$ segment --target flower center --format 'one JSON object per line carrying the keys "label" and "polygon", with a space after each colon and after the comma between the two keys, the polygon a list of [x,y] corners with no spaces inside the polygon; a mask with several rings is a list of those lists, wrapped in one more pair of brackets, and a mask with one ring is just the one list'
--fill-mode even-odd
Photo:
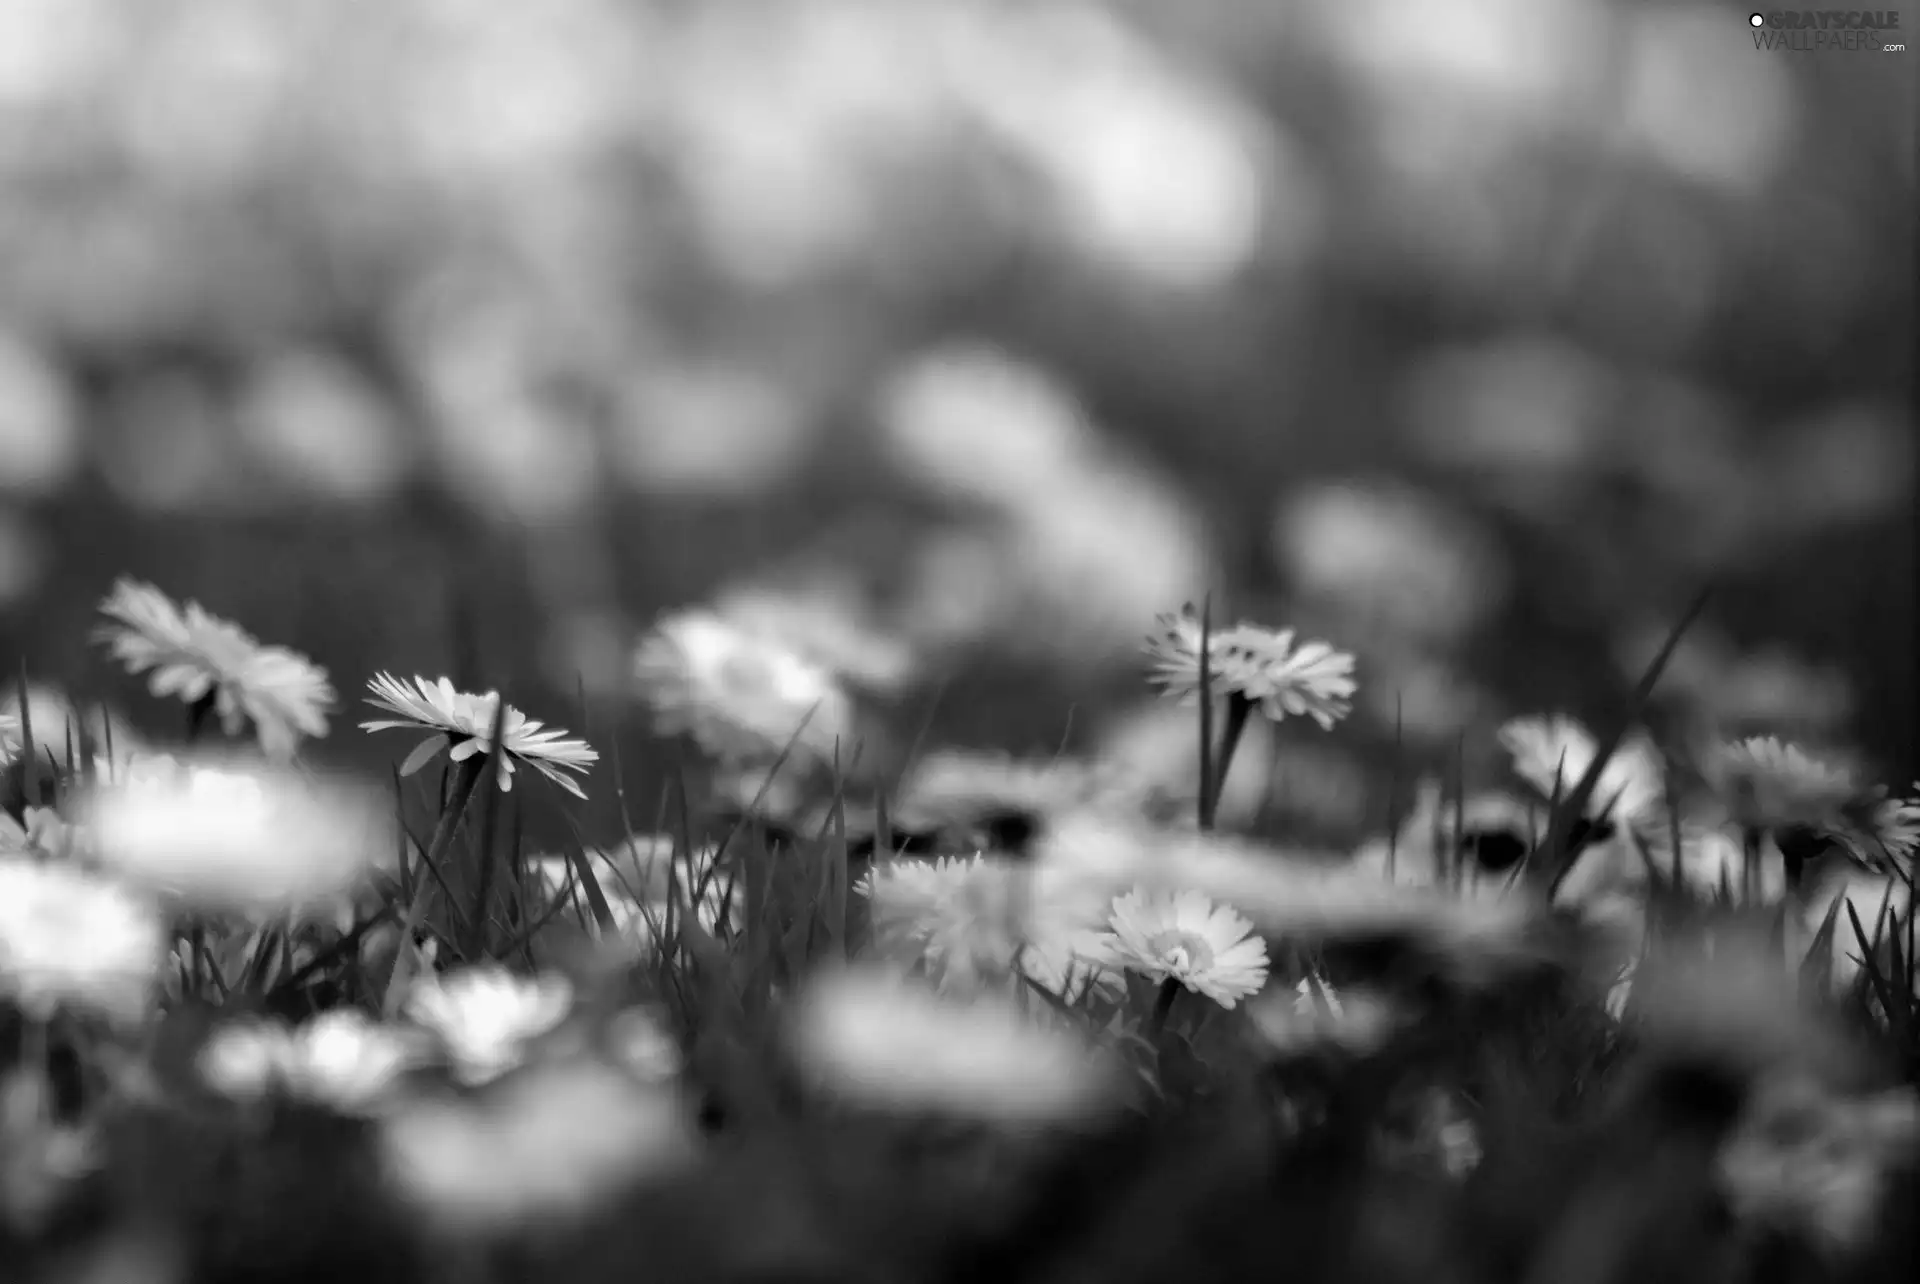
{"label": "flower center", "polygon": [[1211,968],[1215,953],[1206,941],[1193,932],[1175,929],[1163,932],[1152,938],[1151,945],[1154,955],[1167,965],[1170,970],[1179,975],[1189,975]]}

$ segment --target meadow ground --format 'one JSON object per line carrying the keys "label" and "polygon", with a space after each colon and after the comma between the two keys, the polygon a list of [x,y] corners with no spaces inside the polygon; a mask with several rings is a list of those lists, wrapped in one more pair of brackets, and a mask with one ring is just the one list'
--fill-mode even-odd
{"label": "meadow ground", "polygon": [[[1383,834],[1349,853],[1248,837],[1216,824],[1226,767],[1256,720],[1332,729],[1366,676],[1334,645],[1190,610],[1162,618],[1145,646],[1146,677],[1194,712],[1197,787],[1183,792],[1097,762],[1006,760],[919,744],[883,769],[863,753],[860,710],[831,672],[787,644],[693,611],[660,620],[633,667],[660,730],[699,753],[659,797],[638,797],[580,736],[444,678],[371,677],[357,734],[400,737],[390,788],[334,777],[301,762],[343,702],[307,658],[130,580],[103,604],[98,644],[183,712],[180,745],[133,744],[85,699],[19,681],[0,733],[9,773],[0,847],[0,1276],[40,1284],[338,1280],[504,1284],[513,1281],[1439,1281],[1542,1284],[1912,1279],[1920,1030],[1910,882],[1920,803],[1877,784],[1838,749],[1763,738],[1662,744],[1630,706],[1599,730],[1550,714],[1501,727],[1507,780],[1392,780]],[[623,835],[527,851],[522,807],[563,807],[592,788],[619,794]]]}

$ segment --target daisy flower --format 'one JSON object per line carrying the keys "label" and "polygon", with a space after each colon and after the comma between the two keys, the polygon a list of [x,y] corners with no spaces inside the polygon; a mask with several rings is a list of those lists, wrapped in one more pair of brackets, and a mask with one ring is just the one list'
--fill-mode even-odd
{"label": "daisy flower", "polygon": [[[1353,677],[1354,657],[1318,640],[1296,646],[1294,630],[1274,631],[1244,622],[1211,633],[1207,638],[1209,682],[1212,689],[1240,696],[1260,707],[1265,716],[1276,723],[1289,716],[1309,716],[1325,730],[1348,714],[1357,687]],[[1158,631],[1149,637],[1146,649],[1153,668],[1149,680],[1170,696],[1188,704],[1198,698],[1202,633],[1200,619],[1189,604],[1181,613],[1158,616]]]}
{"label": "daisy flower", "polygon": [[1229,1010],[1264,986],[1269,969],[1265,941],[1254,933],[1253,924],[1225,905],[1217,905],[1202,893],[1187,891],[1157,896],[1137,889],[1113,899],[1109,935],[1106,940],[1114,958],[1129,969],[1161,982],[1173,980]]}
{"label": "daisy flower", "polygon": [[562,976],[522,977],[495,965],[474,965],[454,972],[424,976],[407,999],[406,1014],[413,1022],[436,1035],[449,1056],[455,1075],[471,1085],[492,1081],[521,1064],[528,1045],[560,1024],[572,1010],[572,985]]}
{"label": "daisy flower", "polygon": [[210,614],[193,600],[180,607],[152,585],[122,578],[98,609],[114,623],[101,627],[95,635],[132,674],[150,674],[149,689],[156,696],[174,696],[191,705],[209,699],[227,735],[235,734],[251,721],[263,752],[277,759],[290,758],[302,737],[324,737],[335,694],[325,671],[297,652],[279,646],[264,646],[238,626]]}
{"label": "daisy flower", "polygon": [[295,913],[326,908],[363,885],[378,861],[394,849],[391,811],[374,793],[349,784],[282,768],[258,769],[237,764],[167,762],[144,764],[121,780],[97,784],[83,796],[79,812],[93,858],[118,875],[146,889],[175,896],[200,909]]}
{"label": "daisy flower", "polygon": [[275,1091],[358,1115],[377,1107],[400,1076],[416,1061],[418,1046],[396,1027],[376,1022],[355,1009],[336,1009],[319,1014],[295,1028],[276,1021],[244,1020],[221,1025],[208,1039],[196,1061],[207,1084],[231,1098],[255,1099]]}
{"label": "daisy flower", "polygon": [[798,1064],[828,1090],[873,1106],[903,1111],[926,1111],[1013,1124],[1054,1123],[1086,1117],[1114,1100],[1118,1080],[1110,1061],[1079,1033],[1030,1021],[1010,997],[993,994],[960,1001],[883,972],[848,971],[816,980],[800,997],[787,1028]]}
{"label": "daisy flower", "polygon": [[1818,759],[1795,745],[1770,737],[1754,737],[1713,747],[1701,765],[1706,780],[1740,823],[1754,829],[1781,829],[1796,825],[1824,831],[1843,825],[1843,811],[1860,797],[1861,787],[1850,765]]}
{"label": "daisy flower", "polygon": [[869,904],[874,941],[883,952],[905,961],[921,961],[942,988],[971,987],[984,977],[1008,974],[1024,945],[1027,900],[1023,870],[1008,861],[982,856],[942,859],[932,861],[904,858],[877,863],[854,888]]}
{"label": "daisy flower", "polygon": [[832,762],[836,749],[843,762],[851,755],[854,711],[834,672],[769,636],[739,627],[708,610],[694,609],[668,615],[638,644],[633,672],[639,693],[653,710],[656,730],[665,735],[686,734],[723,763],[764,761],[779,756],[790,744],[818,760]]}
{"label": "daisy flower", "polygon": [[[369,703],[398,717],[361,723],[363,730],[422,730],[438,733],[414,749],[400,769],[403,776],[419,770],[446,748],[455,763],[487,754],[500,696],[496,691],[478,695],[456,691],[448,679],[429,680],[421,676],[405,681],[382,672],[369,681]],[[499,782],[502,791],[510,790],[516,763],[528,766],[582,801],[587,795],[564,772],[586,774],[599,755],[582,740],[568,737],[564,729],[548,729],[510,705],[506,708],[501,731],[505,752],[500,755]]]}
{"label": "daisy flower", "polygon": [[[1511,757],[1514,773],[1537,790],[1543,799],[1568,796],[1586,774],[1600,751],[1598,743],[1582,723],[1565,715],[1525,717],[1509,720],[1498,732],[1498,741]],[[1598,819],[1607,807],[1614,821],[1627,824],[1657,819],[1665,790],[1663,760],[1652,742],[1641,733],[1623,737],[1601,771],[1587,805],[1588,819]]]}
{"label": "daisy flower", "polygon": [[11,994],[22,1007],[39,1016],[65,1007],[133,1022],[147,1015],[166,950],[163,925],[154,907],[125,891],[68,865],[0,858],[0,990]]}

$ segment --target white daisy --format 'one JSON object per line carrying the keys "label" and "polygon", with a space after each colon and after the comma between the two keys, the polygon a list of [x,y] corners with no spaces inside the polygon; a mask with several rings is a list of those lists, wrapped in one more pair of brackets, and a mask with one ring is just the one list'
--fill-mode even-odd
{"label": "white daisy", "polygon": [[1264,987],[1268,970],[1266,943],[1254,933],[1253,924],[1225,905],[1217,905],[1202,893],[1187,891],[1158,896],[1137,889],[1113,899],[1108,944],[1115,959],[1128,968],[1160,982],[1172,980],[1228,1009]]}
{"label": "white daisy", "polygon": [[654,711],[656,730],[665,735],[686,734],[722,762],[763,761],[776,757],[790,745],[817,760],[830,763],[837,752],[843,764],[852,756],[854,732],[853,708],[835,673],[769,636],[744,629],[707,610],[693,608],[660,619],[635,650],[634,671],[638,692]]}
{"label": "white daisy", "polygon": [[96,636],[132,674],[150,673],[149,688],[155,696],[174,696],[191,705],[210,698],[226,734],[235,734],[251,720],[263,752],[280,760],[291,756],[302,737],[323,737],[328,729],[327,715],[336,697],[325,671],[297,652],[279,646],[264,646],[244,630],[205,611],[196,601],[179,606],[150,584],[122,578],[98,609],[116,623],[98,629]]}
{"label": "white daisy", "polygon": [[1118,1078],[1110,1061],[1080,1034],[1027,1020],[1018,1004],[1005,995],[985,995],[958,1002],[924,986],[882,973],[850,971],[815,980],[799,998],[788,1028],[798,1063],[825,1088],[865,1104],[896,1110],[925,1111],[1018,1124],[1061,1122],[1083,1117],[1114,1101]]}
{"label": "white daisy", "polygon": [[1768,735],[1713,746],[1700,766],[1708,783],[1740,823],[1756,829],[1778,829],[1797,825],[1824,831],[1844,827],[1844,812],[1863,792],[1851,765],[1814,757],[1797,746]]}
{"label": "white daisy", "polygon": [[882,952],[903,962],[923,962],[928,972],[943,988],[969,988],[986,978],[1006,976],[1025,943],[1028,896],[1024,871],[1007,860],[978,856],[930,861],[907,858],[877,862],[854,889],[869,903],[874,942]]}
{"label": "white daisy", "polygon": [[[1499,729],[1498,740],[1511,756],[1514,772],[1539,792],[1543,799],[1568,796],[1588,771],[1600,751],[1598,743],[1584,725],[1569,716],[1556,714],[1550,717],[1526,717],[1510,720]],[[1597,819],[1610,806],[1612,819],[1624,825],[1658,820],[1665,791],[1663,761],[1654,744],[1642,733],[1624,736],[1602,769],[1586,807],[1588,818]]]}
{"label": "white daisy", "polygon": [[[439,734],[417,747],[402,766],[403,775],[419,770],[445,747],[452,761],[459,762],[491,751],[490,737],[501,696],[496,692],[477,695],[456,691],[448,679],[429,680],[420,676],[406,681],[381,672],[369,682],[370,703],[399,717],[361,723],[363,730],[428,730]],[[501,790],[509,790],[516,763],[525,764],[571,794],[585,800],[583,789],[564,773],[586,773],[599,756],[584,740],[569,738],[563,729],[548,729],[509,704],[500,729],[505,751],[500,757],[499,778]]]}
{"label": "white daisy", "polygon": [[143,762],[121,780],[97,784],[83,796],[79,811],[93,857],[120,876],[147,889],[176,896],[200,909],[300,913],[325,908],[363,885],[376,864],[394,850],[391,810],[375,793],[347,783],[281,768],[258,769],[239,764]]}
{"label": "white daisy", "polygon": [[[1239,695],[1259,705],[1265,717],[1277,722],[1289,716],[1309,716],[1326,730],[1349,713],[1357,686],[1353,678],[1354,657],[1318,640],[1296,646],[1294,630],[1275,631],[1243,622],[1208,634],[1209,686],[1215,691]],[[1168,695],[1188,703],[1198,698],[1202,625],[1190,604],[1181,613],[1158,616],[1159,631],[1148,638],[1147,651],[1153,665],[1150,680]]]}
{"label": "white daisy", "polygon": [[419,1048],[401,1029],[375,1021],[354,1009],[336,1009],[319,1014],[295,1028],[276,1021],[246,1020],[224,1024],[210,1036],[196,1061],[204,1079],[217,1090],[234,1098],[253,1099],[278,1090],[293,1098],[323,1104],[348,1113],[366,1113],[378,1106],[402,1073],[415,1062]]}
{"label": "white daisy", "polygon": [[35,1015],[66,1007],[136,1023],[150,1010],[160,967],[166,955],[164,926],[154,907],[117,886],[95,878],[70,865],[0,858],[0,987]]}
{"label": "white daisy", "polygon": [[522,977],[496,965],[474,965],[453,972],[422,977],[408,998],[405,1015],[437,1036],[448,1055],[455,1074],[464,1081],[476,1084],[491,1081],[522,1063],[528,1045],[560,1024],[572,1010],[572,985],[562,976]]}

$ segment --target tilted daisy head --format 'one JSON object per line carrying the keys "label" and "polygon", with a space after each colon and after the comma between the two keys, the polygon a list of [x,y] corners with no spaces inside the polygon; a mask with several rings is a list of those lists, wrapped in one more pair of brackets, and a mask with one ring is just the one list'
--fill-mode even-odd
{"label": "tilted daisy head", "polygon": [[1711,747],[1701,764],[1703,776],[1737,821],[1755,829],[1779,829],[1796,826],[1824,831],[1843,826],[1845,810],[1862,796],[1861,784],[1850,764],[1818,758],[1792,744],[1771,736],[1749,738]]}
{"label": "tilted daisy head", "polygon": [[[1353,677],[1354,657],[1318,640],[1296,645],[1293,630],[1274,631],[1245,622],[1209,633],[1206,639],[1210,689],[1257,703],[1265,717],[1277,722],[1291,716],[1309,716],[1325,730],[1348,714],[1357,685]],[[1181,613],[1158,616],[1158,629],[1146,642],[1151,668],[1150,680],[1169,696],[1187,703],[1198,698],[1202,644],[1201,623],[1190,604]]]}
{"label": "tilted daisy head", "polygon": [[[1565,715],[1514,718],[1501,727],[1497,737],[1511,757],[1514,773],[1534,788],[1543,799],[1566,798],[1583,778],[1600,752],[1598,742],[1581,722]],[[1652,742],[1641,733],[1623,737],[1601,771],[1586,808],[1587,817],[1598,821],[1604,812],[1614,823],[1627,824],[1658,821],[1666,788],[1663,760]]]}
{"label": "tilted daisy head", "polygon": [[0,988],[31,1013],[48,1014],[59,1008],[136,1023],[148,1013],[156,993],[157,976],[166,954],[164,925],[154,906],[114,884],[97,879],[72,866],[12,858],[0,859]]}
{"label": "tilted daisy head", "polygon": [[853,707],[834,672],[771,636],[739,626],[708,610],[691,609],[664,616],[640,643],[633,658],[637,691],[653,711],[656,730],[665,735],[686,734],[716,758],[729,763],[768,761],[789,746],[817,761],[831,763],[837,751],[842,764],[850,760],[855,732]]}
{"label": "tilted daisy head", "polygon": [[1202,893],[1188,891],[1155,895],[1137,889],[1113,899],[1107,943],[1114,959],[1126,968],[1161,982],[1172,980],[1228,1009],[1261,990],[1269,973],[1265,941],[1254,933],[1253,924],[1226,905],[1217,905]]}
{"label": "tilted daisy head", "polygon": [[122,578],[98,609],[112,621],[95,633],[131,674],[147,674],[153,695],[175,697],[191,705],[209,699],[227,735],[235,734],[251,721],[264,754],[279,759],[291,757],[302,737],[325,737],[335,693],[325,671],[297,652],[279,646],[264,646],[242,628],[209,613],[196,602],[178,605],[151,584]]}
{"label": "tilted daisy head", "polygon": [[[457,691],[446,678],[402,680],[382,672],[369,681],[369,704],[397,716],[360,724],[365,731],[396,729],[434,732],[435,736],[419,745],[401,767],[403,776],[419,770],[445,748],[455,763],[491,752],[491,737],[501,698],[496,691],[480,695]],[[516,764],[525,764],[577,798],[586,799],[581,787],[565,773],[585,774],[599,758],[584,740],[569,737],[563,729],[550,729],[508,704],[501,722],[500,788],[509,791]]]}
{"label": "tilted daisy head", "polygon": [[455,1075],[468,1083],[485,1083],[519,1066],[530,1043],[557,1027],[572,1010],[572,985],[562,976],[523,977],[496,965],[474,965],[453,972],[422,977],[407,1000],[406,1016],[435,1035],[446,1051]]}
{"label": "tilted daisy head", "polygon": [[84,795],[79,812],[94,859],[141,888],[177,897],[199,909],[299,913],[323,908],[363,886],[376,864],[394,848],[391,809],[373,792],[349,783],[282,768],[212,761],[185,763],[167,759],[150,762],[116,780],[98,782]]}

